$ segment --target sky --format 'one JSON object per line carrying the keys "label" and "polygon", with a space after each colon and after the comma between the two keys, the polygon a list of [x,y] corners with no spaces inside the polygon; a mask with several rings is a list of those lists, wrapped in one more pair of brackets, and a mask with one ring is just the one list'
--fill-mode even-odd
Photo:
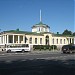
{"label": "sky", "polygon": [[43,23],[48,25],[49,27],[50,25],[50,32],[57,33],[57,32],[61,33],[65,30],[67,29],[73,32],[75,32],[75,23],[74,16],[75,18],[74,12],[75,12],[74,8],[75,10],[75,4],[74,6],[75,0],[0,0],[0,32],[10,30],[17,30],[15,29],[19,28],[19,30],[24,31],[30,31],[28,32],[32,31],[32,28],[31,27],[36,24],[40,22],[40,10],[41,8],[42,20]]}

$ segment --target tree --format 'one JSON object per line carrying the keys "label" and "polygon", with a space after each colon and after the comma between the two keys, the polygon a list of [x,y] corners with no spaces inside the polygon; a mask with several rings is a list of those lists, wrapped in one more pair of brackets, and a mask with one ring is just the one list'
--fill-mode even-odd
{"label": "tree", "polygon": [[74,31],[73,36],[75,36],[75,32]]}
{"label": "tree", "polygon": [[67,30],[68,29],[64,30],[65,31],[61,34],[66,35],[72,35],[72,32]]}
{"label": "tree", "polygon": [[19,31],[19,28],[17,28],[16,31]]}

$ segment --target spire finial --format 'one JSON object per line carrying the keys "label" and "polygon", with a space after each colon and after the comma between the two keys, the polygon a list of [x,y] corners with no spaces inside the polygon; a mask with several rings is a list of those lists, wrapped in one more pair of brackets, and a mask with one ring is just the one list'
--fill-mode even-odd
{"label": "spire finial", "polygon": [[40,23],[42,21],[41,12],[41,8],[40,11]]}

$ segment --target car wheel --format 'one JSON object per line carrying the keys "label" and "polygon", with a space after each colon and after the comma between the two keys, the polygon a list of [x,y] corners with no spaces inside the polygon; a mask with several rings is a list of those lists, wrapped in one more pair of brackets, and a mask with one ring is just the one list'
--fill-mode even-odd
{"label": "car wheel", "polygon": [[22,52],[24,53],[25,51],[23,48]]}
{"label": "car wheel", "polygon": [[8,50],[7,53],[10,53],[11,51],[12,50]]}

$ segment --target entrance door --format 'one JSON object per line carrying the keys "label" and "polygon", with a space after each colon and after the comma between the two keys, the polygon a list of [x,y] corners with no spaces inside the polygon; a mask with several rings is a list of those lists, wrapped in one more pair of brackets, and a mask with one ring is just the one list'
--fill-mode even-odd
{"label": "entrance door", "polygon": [[49,45],[49,36],[47,35],[45,39],[46,43],[46,45]]}

